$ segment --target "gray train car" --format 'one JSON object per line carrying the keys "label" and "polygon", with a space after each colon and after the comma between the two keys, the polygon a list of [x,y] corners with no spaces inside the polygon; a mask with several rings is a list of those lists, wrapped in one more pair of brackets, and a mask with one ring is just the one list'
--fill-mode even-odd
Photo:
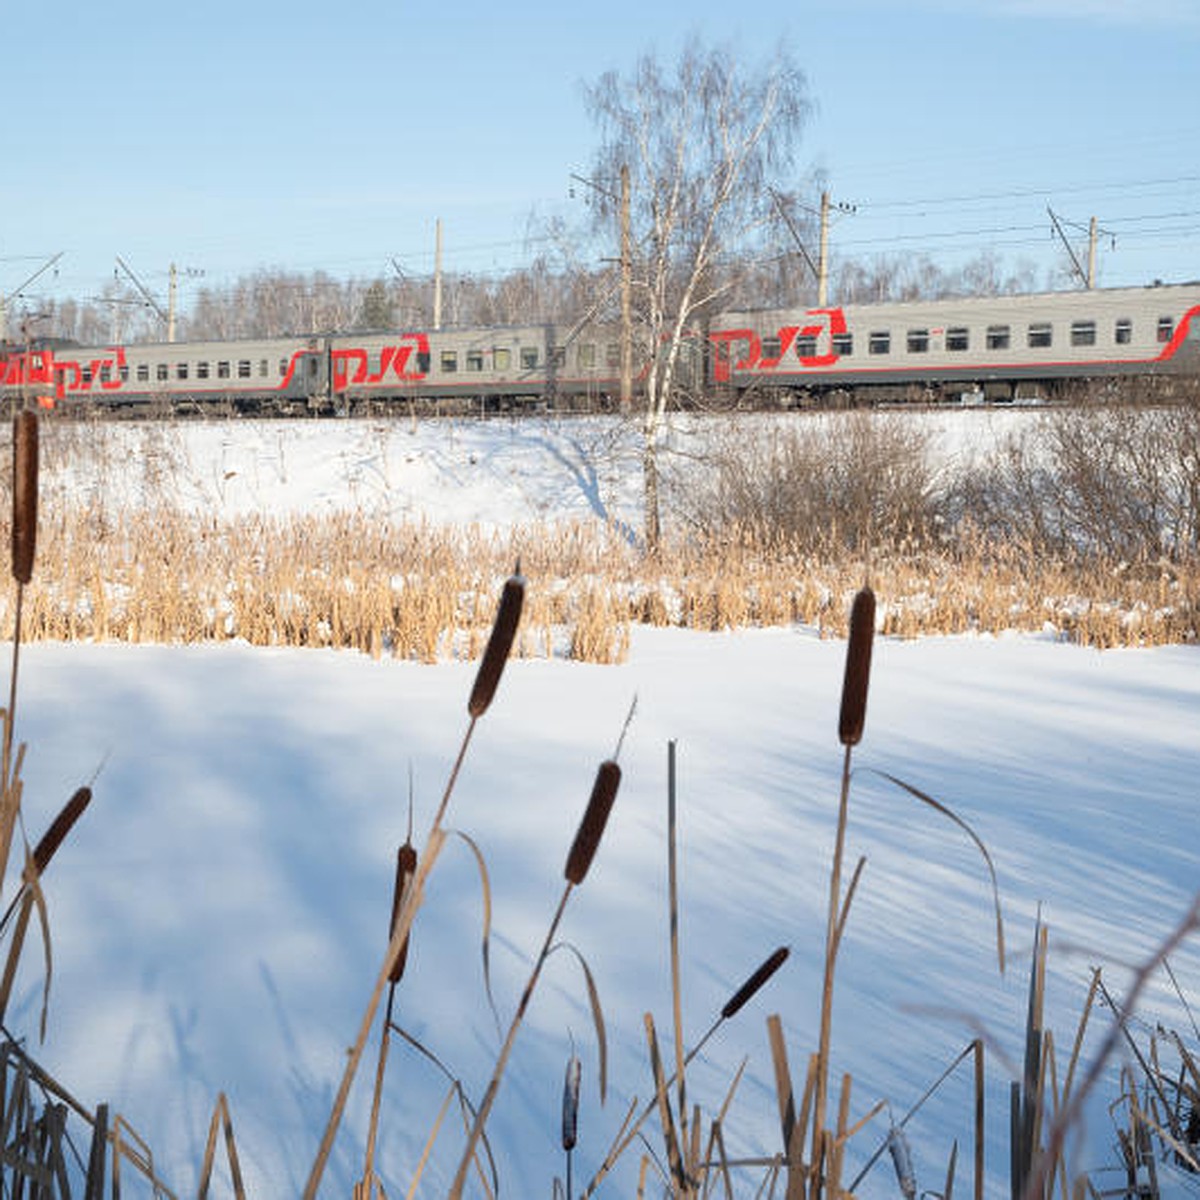
{"label": "gray train car", "polygon": [[720,315],[710,331],[712,383],[739,393],[772,391],[798,399],[838,392],[881,399],[986,397],[999,400],[1056,393],[1068,381],[1135,376],[1200,376],[1200,284],[1189,284],[920,302],[836,306],[819,309],[729,312]]}
{"label": "gray train car", "polygon": [[550,324],[402,333],[334,336],[329,343],[331,398],[337,411],[352,411],[402,402],[451,400],[488,409],[525,405],[570,404],[576,401],[605,403],[618,393],[620,358],[619,330],[604,325],[568,329]]}
{"label": "gray train car", "polygon": [[326,348],[320,338],[281,338],[277,339],[177,343],[153,343],[90,348],[65,345],[14,348],[0,356],[0,384],[7,399],[34,402],[45,408],[91,407],[118,410],[203,411],[223,406],[241,412],[306,410],[321,401],[327,390]]}

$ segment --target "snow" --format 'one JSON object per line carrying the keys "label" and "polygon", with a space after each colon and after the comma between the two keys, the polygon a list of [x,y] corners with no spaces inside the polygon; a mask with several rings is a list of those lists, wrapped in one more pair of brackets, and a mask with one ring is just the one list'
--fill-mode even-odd
{"label": "snow", "polygon": [[[302,1191],[385,949],[397,850],[407,831],[410,776],[419,851],[466,728],[472,663],[419,664],[321,650],[32,644],[22,650],[16,736],[26,743],[24,825],[33,842],[79,783],[94,782],[95,800],[45,875],[54,954],[47,1040],[36,1041],[43,977],[39,940],[31,935],[6,1025],[88,1107],[106,1101],[152,1146],[158,1170],[180,1196],[195,1190],[214,1101],[227,1093],[249,1195],[282,1198]],[[599,762],[612,753],[634,697],[637,710],[622,748],[623,785],[590,875],[570,898],[559,935],[587,960],[599,991],[609,1042],[609,1098],[599,1106],[596,1039],[581,971],[569,953],[552,954],[520,1035],[488,1129],[504,1195],[548,1195],[565,1162],[558,1141],[563,1070],[573,1046],[583,1059],[583,1101],[573,1173],[577,1191],[600,1163],[632,1098],[651,1094],[642,1014],[652,1012],[667,1060],[673,1061],[667,907],[667,754],[676,744],[685,1042],[694,1044],[747,974],[779,944],[793,954],[767,988],[716,1034],[688,1075],[688,1096],[712,1119],[744,1057],[749,1064],[725,1123],[730,1155],[770,1155],[780,1146],[766,1016],[780,1014],[798,1087],[817,1040],[826,909],[842,756],[835,732],[845,645],[798,628],[718,634],[636,628],[627,663],[612,667],[516,659],[473,737],[446,819],[485,855],[491,898],[490,975],[502,1029],[488,1006],[481,957],[484,902],[476,859],[454,836],[433,872],[396,999],[395,1020],[479,1098],[564,884],[562,870]],[[1197,891],[1196,781],[1200,776],[1200,666],[1193,646],[1103,652],[1016,635],[876,641],[865,739],[854,753],[847,863],[866,857],[837,971],[832,1076],[853,1075],[852,1123],[883,1099],[897,1121],[981,1029],[988,1039],[988,1196],[1008,1195],[1008,1089],[1022,1059],[1029,956],[1038,912],[1051,929],[1047,1010],[1063,1073],[1094,966],[1116,996],[1183,916]],[[634,520],[638,494],[603,422],[229,424],[193,425],[160,445],[184,500],[232,512],[372,506],[433,521],[519,522],[562,515]],[[389,1196],[404,1195],[449,1083],[428,1058],[392,1040],[376,1161]],[[920,1187],[941,1189],[953,1140],[959,1140],[959,1188],[969,1186],[971,1081],[961,1066],[908,1125]],[[347,1196],[361,1175],[379,1030],[365,1054],[319,1195]],[[999,974],[991,893],[982,857],[963,831],[883,778],[886,771],[950,806],[986,843],[998,875],[1009,962]],[[1072,1152],[1077,1168],[1114,1163],[1105,1105],[1116,1096],[1115,1058]],[[443,1124],[419,1195],[444,1195],[463,1141],[456,1112]],[[1165,972],[1153,972],[1140,1015],[1186,1034],[1191,1027]],[[973,447],[993,431],[966,413],[945,418],[945,444]],[[848,1180],[887,1134],[885,1113],[850,1142]],[[1185,995],[1197,996],[1200,955],[1192,938],[1170,960]],[[630,1150],[602,1194],[633,1196],[639,1156]],[[896,1194],[886,1154],[857,1190],[864,1197]],[[48,484],[65,492],[101,486],[60,466]],[[755,1195],[762,1172],[738,1173],[738,1195]],[[1093,1013],[1089,1052],[1110,1023]],[[646,1130],[661,1159],[657,1123]]]}

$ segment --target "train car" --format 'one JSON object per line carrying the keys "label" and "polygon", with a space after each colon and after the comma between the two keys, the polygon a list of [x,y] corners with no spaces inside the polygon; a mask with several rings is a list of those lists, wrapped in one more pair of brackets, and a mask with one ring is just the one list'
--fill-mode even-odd
{"label": "train car", "polygon": [[9,348],[0,354],[0,386],[8,400],[35,401],[43,407],[176,412],[203,411],[223,406],[238,412],[307,410],[322,403],[327,391],[327,350],[321,338],[281,338],[277,339],[177,343],[158,343],[86,348],[58,343]]}
{"label": "train car", "polygon": [[1125,377],[1200,376],[1200,283],[920,302],[836,306],[816,309],[727,312],[715,319],[710,332],[712,384],[742,396],[757,393],[797,402],[839,394],[854,399],[912,399],[1053,397],[1070,381]]}
{"label": "train car", "polygon": [[397,402],[448,400],[487,411],[518,405],[605,404],[618,393],[620,347],[618,330],[602,325],[568,329],[549,324],[512,327],[494,327],[395,334],[343,335],[329,339],[331,401],[335,411],[350,412],[392,406]]}

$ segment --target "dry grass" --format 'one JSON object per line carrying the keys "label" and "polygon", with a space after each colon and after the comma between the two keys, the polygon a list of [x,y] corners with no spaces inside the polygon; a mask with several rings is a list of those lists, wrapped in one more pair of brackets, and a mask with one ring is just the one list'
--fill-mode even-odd
{"label": "dry grass", "polygon": [[[757,447],[745,437],[733,439],[710,473],[714,493],[684,489],[691,502],[655,556],[647,557],[621,530],[592,523],[523,527],[501,535],[421,523],[388,523],[364,512],[278,517],[263,514],[216,520],[179,503],[180,481],[196,475],[184,442],[164,427],[150,426],[133,457],[107,424],[58,423],[42,448],[51,470],[40,517],[37,582],[24,598],[25,639],[188,643],[237,639],[256,645],[339,648],[421,662],[480,657],[504,579],[518,560],[532,587],[514,654],[610,663],[626,657],[634,624],[708,631],[801,624],[844,637],[849,600],[867,576],[881,597],[880,631],[891,636],[1037,631],[1100,647],[1188,642],[1197,637],[1200,572],[1195,555],[1118,557],[1097,551],[1098,537],[1086,538],[1087,554],[1066,555],[1039,532],[1037,520],[998,522],[996,513],[1018,511],[1012,463],[960,486],[946,512],[936,508],[927,448],[916,431],[891,421],[869,427],[864,416],[846,421],[838,438],[821,442],[812,431]],[[1098,416],[1067,414],[1049,444],[1076,447],[1082,427],[1095,442]],[[119,476],[132,508],[105,504],[106,478]],[[0,599],[0,636],[11,637],[15,616],[12,598]],[[72,486],[72,466],[87,462],[91,489]],[[8,514],[11,481],[0,476],[0,512]],[[838,480],[871,480],[850,495]]]}
{"label": "dry grass", "polygon": [[[503,580],[517,559],[532,584],[531,603],[514,652],[524,656],[563,656],[604,664],[624,659],[632,625],[678,626],[703,631],[803,624],[844,636],[848,598],[868,571],[885,603],[879,615],[881,633],[903,637],[1012,630],[1046,632],[1098,647],[1177,643],[1196,639],[1200,577],[1194,564],[1129,565],[1047,559],[1021,546],[975,540],[954,549],[878,551],[868,560],[851,551],[798,552],[776,542],[761,543],[748,533],[669,544],[650,561],[617,532],[594,526],[524,528],[502,536],[422,525],[387,525],[359,514],[213,521],[181,511],[112,515],[62,509],[44,515],[40,532],[38,585],[24,598],[26,639],[185,643],[239,639],[255,645],[339,648],[424,662],[480,655]],[[14,611],[9,598],[0,603],[0,636],[11,637]]]}

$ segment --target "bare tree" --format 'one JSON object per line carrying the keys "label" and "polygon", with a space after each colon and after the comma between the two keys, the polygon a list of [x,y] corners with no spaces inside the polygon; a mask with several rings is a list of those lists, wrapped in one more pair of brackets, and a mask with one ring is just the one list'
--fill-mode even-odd
{"label": "bare tree", "polygon": [[668,406],[686,366],[686,349],[706,311],[718,301],[734,281],[731,259],[753,259],[773,218],[772,187],[780,190],[793,165],[796,145],[810,109],[805,78],[782,48],[763,69],[742,69],[729,47],[705,48],[693,37],[668,71],[651,55],[643,56],[627,77],[610,70],[586,91],[587,107],[600,132],[601,144],[594,163],[594,177],[604,201],[595,208],[600,221],[610,221],[619,207],[615,184],[623,167],[629,170],[639,349],[644,361],[643,459],[646,542],[653,549],[660,537],[659,454]]}

